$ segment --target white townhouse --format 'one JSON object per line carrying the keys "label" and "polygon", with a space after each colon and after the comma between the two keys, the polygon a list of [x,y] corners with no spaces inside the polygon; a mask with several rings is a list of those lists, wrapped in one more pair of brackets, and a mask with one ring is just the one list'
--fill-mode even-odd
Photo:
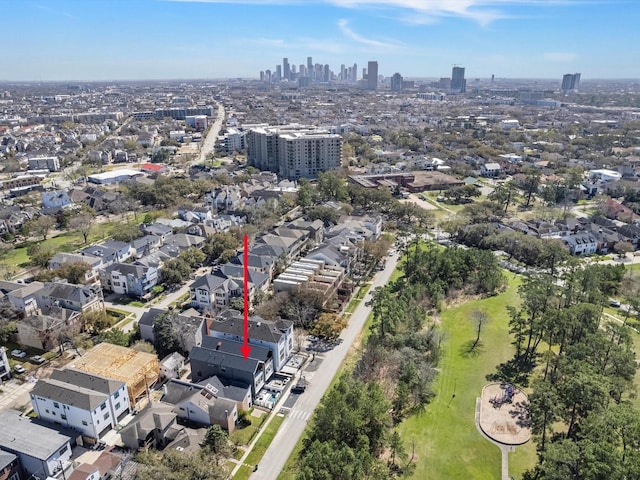
{"label": "white townhouse", "polygon": [[75,430],[90,438],[99,439],[107,432],[116,426],[118,422],[129,412],[130,404],[125,382],[112,380],[73,369],[53,370],[51,378],[39,380],[31,393],[32,406],[40,419]]}

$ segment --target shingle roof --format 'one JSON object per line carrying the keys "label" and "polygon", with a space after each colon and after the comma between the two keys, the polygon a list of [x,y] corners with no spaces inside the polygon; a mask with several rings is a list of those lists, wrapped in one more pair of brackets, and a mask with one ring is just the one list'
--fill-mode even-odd
{"label": "shingle roof", "polygon": [[256,372],[259,361],[252,358],[244,359],[240,352],[237,354],[226,353],[196,346],[192,348],[189,356],[190,360],[201,361],[208,364],[231,368],[237,371],[245,371],[253,374]]}
{"label": "shingle roof", "polygon": [[106,395],[95,391],[58,380],[50,379],[41,379],[36,384],[31,393],[33,395],[41,397],[67,405],[74,406],[83,410],[92,411],[109,399]]}
{"label": "shingle roof", "polygon": [[[294,323],[287,320],[283,320],[279,324],[265,320],[261,317],[257,316],[253,316],[249,318],[249,337],[273,343],[278,343],[280,339],[284,334],[281,328],[287,329]],[[227,318],[215,320],[209,323],[209,330],[216,331],[239,337],[243,337],[243,321],[242,316],[237,313]]]}
{"label": "shingle roof", "polygon": [[107,395],[111,395],[121,389],[125,384],[124,382],[115,380],[85,372],[74,368],[67,368],[63,370],[55,369],[51,372],[51,379],[56,380],[80,387],[95,391]]}

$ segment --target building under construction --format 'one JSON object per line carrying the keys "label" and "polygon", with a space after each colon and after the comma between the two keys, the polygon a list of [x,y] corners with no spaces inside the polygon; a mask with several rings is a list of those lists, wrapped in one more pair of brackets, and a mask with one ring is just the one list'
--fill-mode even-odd
{"label": "building under construction", "polygon": [[83,371],[111,379],[126,382],[132,409],[147,394],[147,390],[157,382],[159,377],[159,363],[156,355],[108,343],[100,343],[77,359],[71,366]]}

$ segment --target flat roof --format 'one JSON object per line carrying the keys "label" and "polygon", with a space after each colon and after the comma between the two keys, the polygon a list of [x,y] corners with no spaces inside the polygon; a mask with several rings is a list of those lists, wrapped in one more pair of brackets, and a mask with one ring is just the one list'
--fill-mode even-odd
{"label": "flat roof", "polygon": [[0,424],[3,426],[0,429],[0,446],[10,451],[30,456],[38,459],[45,460],[49,458],[64,446],[71,441],[73,437],[63,434],[59,430],[41,425],[35,422],[31,418],[22,416],[21,413],[15,410],[6,410],[0,412]]}

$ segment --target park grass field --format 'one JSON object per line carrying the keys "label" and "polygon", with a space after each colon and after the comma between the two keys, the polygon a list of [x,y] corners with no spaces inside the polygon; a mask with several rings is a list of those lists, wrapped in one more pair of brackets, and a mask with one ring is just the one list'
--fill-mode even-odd
{"label": "park grass field", "polygon": [[[433,388],[436,396],[423,412],[408,418],[398,426],[409,456],[414,452],[417,468],[413,477],[427,480],[456,479],[492,480],[500,477],[500,452],[498,448],[483,438],[476,429],[474,421],[476,399],[487,382],[486,375],[495,372],[495,366],[513,356],[513,348],[508,331],[507,305],[518,305],[520,301],[517,290],[521,279],[507,272],[509,286],[502,294],[485,299],[475,300],[445,310],[441,316],[442,348],[442,358]],[[536,460],[535,447],[531,442],[523,446],[517,447],[515,453],[510,454],[510,475],[518,479],[526,469],[534,466]],[[490,316],[490,322],[482,329],[480,346],[472,353],[468,354],[468,348],[475,338],[475,328],[469,316],[475,308],[483,309]]]}

